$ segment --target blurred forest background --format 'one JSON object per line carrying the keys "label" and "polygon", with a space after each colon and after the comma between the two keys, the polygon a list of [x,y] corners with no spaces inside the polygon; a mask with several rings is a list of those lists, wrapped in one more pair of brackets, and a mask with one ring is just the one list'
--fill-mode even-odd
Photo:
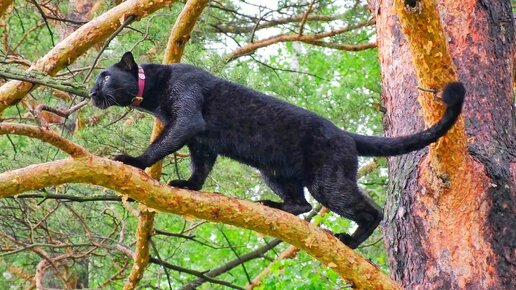
{"label": "blurred forest background", "polygon": [[[181,61],[198,66],[219,76],[277,97],[312,111],[330,120],[342,129],[372,135],[382,135],[382,112],[380,78],[374,23],[366,1],[290,1],[221,0],[209,2],[190,36]],[[137,204],[107,189],[91,185],[67,184],[0,200],[0,289],[29,289],[35,286],[34,275],[41,270],[47,288],[122,288],[131,268],[137,222]],[[343,289],[349,287],[337,274],[303,252],[284,252],[289,245],[245,229],[167,214],[157,214],[154,234],[151,239],[151,262],[138,287],[142,289],[208,289],[243,288],[257,278],[262,284],[255,289]],[[0,17],[0,67],[25,70],[81,25],[117,5],[121,1],[45,0],[15,2]],[[46,120],[53,129],[99,156],[110,157],[121,152],[137,155],[147,147],[153,124],[152,116],[141,112],[113,107],[103,111],[88,105],[67,118],[45,115]],[[125,27],[105,47],[100,43],[55,76],[59,81],[92,84],[96,73],[119,60],[124,51],[132,51],[139,63],[162,62],[168,36],[185,3],[177,2]],[[277,198],[261,179],[258,171],[220,157],[203,190],[254,201]],[[14,135],[1,135],[0,140],[0,172],[67,157],[65,153],[38,140]],[[21,123],[37,124],[30,109],[41,103],[54,107],[70,108],[84,99],[77,96],[42,86],[32,92],[20,103],[7,109],[1,118]],[[365,158],[359,162],[367,167],[359,182],[380,205],[384,205],[387,180],[386,160]],[[379,228],[357,251],[388,274],[387,257]],[[164,161],[161,182],[189,176],[188,150],[182,149],[179,154],[168,156]],[[354,231],[354,223],[329,213],[318,215],[310,213],[307,218],[334,232]],[[308,199],[317,208],[316,201]]]}

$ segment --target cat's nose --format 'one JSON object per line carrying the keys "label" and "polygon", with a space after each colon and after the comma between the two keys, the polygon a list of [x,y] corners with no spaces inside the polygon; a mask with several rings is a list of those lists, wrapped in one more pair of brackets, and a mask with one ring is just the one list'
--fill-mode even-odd
{"label": "cat's nose", "polygon": [[89,95],[92,99],[92,97],[96,97],[97,95],[96,91],[90,91]]}

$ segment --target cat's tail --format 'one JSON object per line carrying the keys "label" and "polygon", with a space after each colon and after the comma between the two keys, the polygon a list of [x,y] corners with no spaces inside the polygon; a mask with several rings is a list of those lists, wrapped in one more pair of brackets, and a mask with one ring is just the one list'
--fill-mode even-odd
{"label": "cat's tail", "polygon": [[461,112],[465,94],[465,89],[462,83],[458,82],[453,82],[446,85],[443,92],[442,100],[447,106],[444,117],[431,127],[423,131],[411,135],[391,138],[385,137],[366,136],[350,133],[355,141],[359,156],[391,156],[398,155],[421,149],[435,141],[442,136],[453,126]]}

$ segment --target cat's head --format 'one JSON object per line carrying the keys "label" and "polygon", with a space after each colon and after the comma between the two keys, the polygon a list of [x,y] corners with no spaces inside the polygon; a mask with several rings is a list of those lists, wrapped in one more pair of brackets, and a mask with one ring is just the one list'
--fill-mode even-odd
{"label": "cat's head", "polygon": [[132,101],[138,93],[138,81],[137,77],[138,73],[138,67],[131,52],[126,52],[119,62],[107,68],[97,75],[95,83],[93,87],[90,91],[90,96],[93,102],[93,105],[99,108],[104,109],[110,106],[126,106],[130,105]]}

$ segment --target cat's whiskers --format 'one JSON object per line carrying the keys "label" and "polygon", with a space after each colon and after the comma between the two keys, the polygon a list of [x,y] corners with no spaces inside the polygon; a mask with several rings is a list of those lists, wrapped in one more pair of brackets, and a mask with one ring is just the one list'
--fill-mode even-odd
{"label": "cat's whiskers", "polygon": [[106,99],[112,103],[113,104],[115,104],[119,106],[123,106],[121,104],[117,102],[115,97],[113,95],[109,94],[107,94],[106,97]]}

